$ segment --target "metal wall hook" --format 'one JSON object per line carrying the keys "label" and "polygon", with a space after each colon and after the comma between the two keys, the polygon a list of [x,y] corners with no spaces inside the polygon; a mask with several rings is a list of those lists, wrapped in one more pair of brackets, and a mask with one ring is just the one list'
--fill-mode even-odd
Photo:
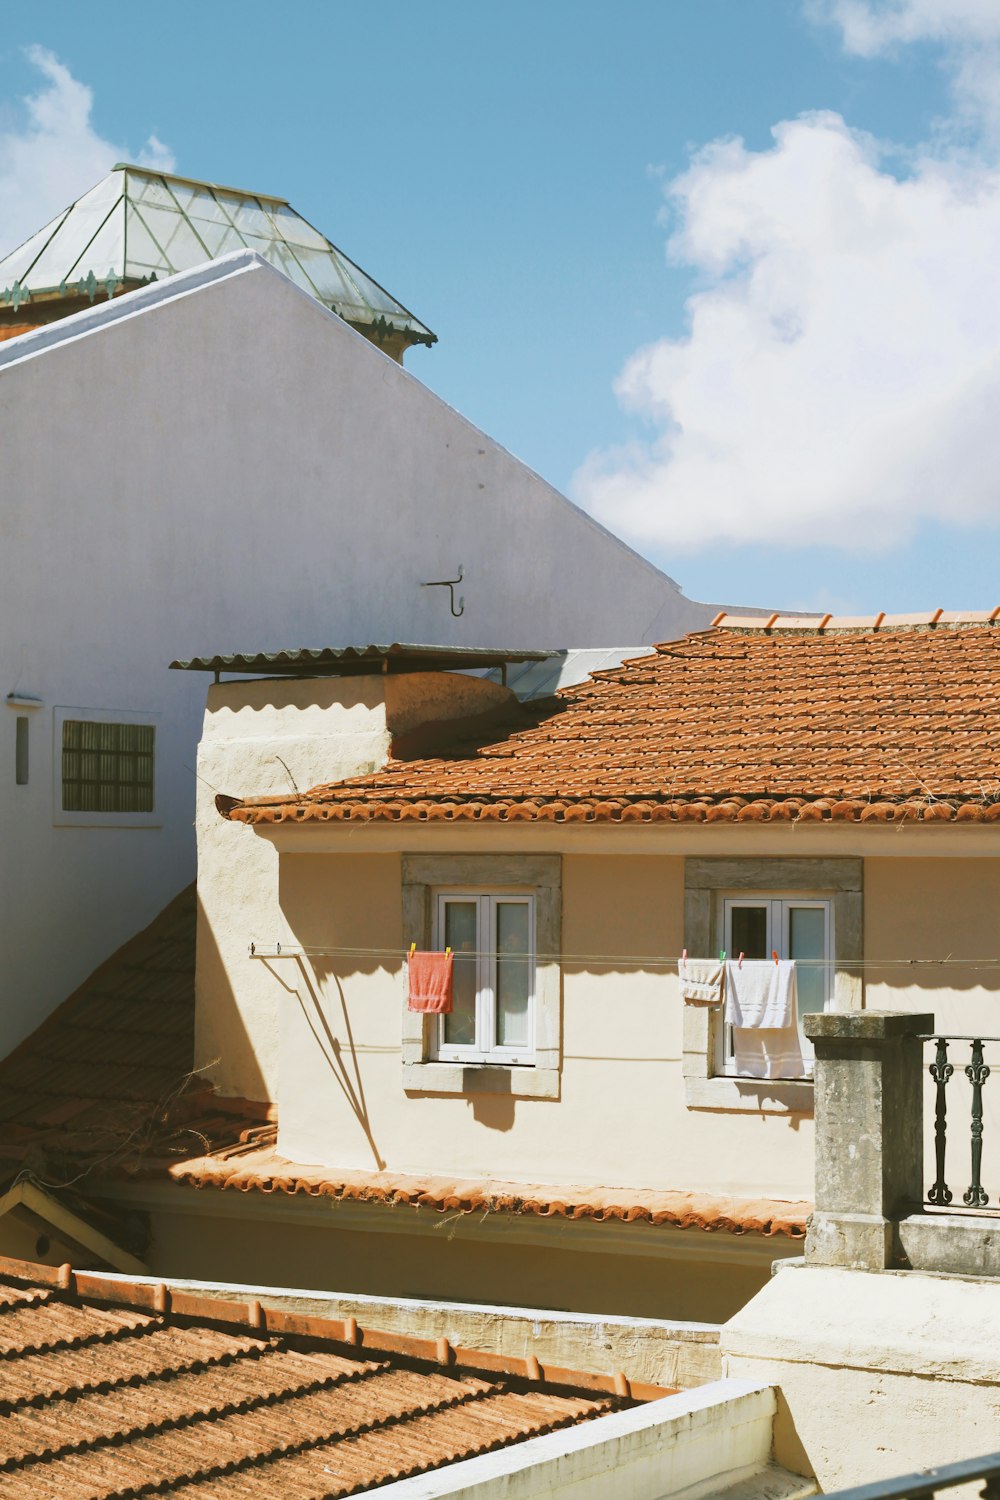
{"label": "metal wall hook", "polygon": [[429,581],[421,583],[420,587],[447,587],[449,591],[451,614],[455,617],[461,617],[464,612],[464,596],[459,597],[457,610],[455,604],[454,586],[463,581],[464,570],[461,564],[458,569],[458,576],[454,579]]}

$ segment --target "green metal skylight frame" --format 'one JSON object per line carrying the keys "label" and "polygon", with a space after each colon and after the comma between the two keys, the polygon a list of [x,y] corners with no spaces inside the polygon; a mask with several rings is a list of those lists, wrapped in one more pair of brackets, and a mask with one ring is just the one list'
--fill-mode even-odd
{"label": "green metal skylight frame", "polygon": [[79,295],[93,299],[102,288],[108,296],[192,268],[234,250],[253,249],[304,290],[354,326],[383,337],[396,330],[413,342],[433,344],[437,336],[283,200],[121,163],[98,184],[0,262],[0,303],[17,308],[28,300]]}

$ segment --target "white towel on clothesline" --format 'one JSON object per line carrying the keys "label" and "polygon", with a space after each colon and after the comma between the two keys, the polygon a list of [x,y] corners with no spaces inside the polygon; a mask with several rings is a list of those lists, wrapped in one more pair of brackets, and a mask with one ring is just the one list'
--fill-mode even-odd
{"label": "white towel on clothesline", "polygon": [[733,1026],[744,1029],[783,1029],[796,1024],[797,996],[795,965],[793,961],[751,960],[741,963],[730,959],[726,966],[726,1021]]}
{"label": "white towel on clothesline", "polygon": [[732,1027],[734,1060],[737,1076],[764,1079],[807,1077],[812,1070],[803,1058],[797,1023],[797,985],[794,961],[745,961],[741,967],[738,961],[727,962],[725,1019]]}
{"label": "white towel on clothesline", "polygon": [[747,1029],[734,1027],[732,1031],[735,1068],[738,1077],[760,1079],[794,1079],[812,1076],[812,1063],[803,1058],[797,1026],[784,1028],[769,1028]]}
{"label": "white towel on clothesline", "polygon": [[678,967],[681,997],[687,1002],[697,1005],[721,1005],[723,1000],[723,964],[718,960],[681,958]]}

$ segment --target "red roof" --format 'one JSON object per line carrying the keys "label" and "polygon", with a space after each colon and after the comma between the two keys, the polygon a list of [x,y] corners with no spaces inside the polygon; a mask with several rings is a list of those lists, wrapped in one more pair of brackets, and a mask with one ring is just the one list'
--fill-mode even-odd
{"label": "red roof", "polygon": [[[21,1164],[29,1152],[36,1171],[56,1182],[76,1175],[82,1164],[114,1163],[123,1152],[143,1151],[191,1108],[194,1029],[195,892],[192,885],[160,913],[151,926],[122,947],[0,1064],[0,1163]],[[198,1098],[204,1103],[208,1091],[203,1084]]]}
{"label": "red roof", "polygon": [[263,1125],[246,1132],[238,1147],[221,1145],[201,1158],[189,1158],[166,1165],[171,1178],[181,1184],[241,1192],[334,1199],[339,1201],[407,1206],[439,1213],[510,1213],[540,1217],[622,1222],[800,1238],[804,1236],[806,1218],[813,1208],[809,1202],[742,1198],[681,1190],[590,1187],[582,1185],[549,1185],[429,1174],[353,1171],[291,1162],[277,1154],[275,1125]]}
{"label": "red roof", "polygon": [[788,630],[758,620],[692,634],[528,708],[518,708],[510,723],[424,759],[394,760],[373,774],[314,788],[303,795],[218,800],[222,815],[248,823],[403,820],[697,822],[924,820],[990,823],[1000,819],[1000,623],[949,624],[943,619],[936,625],[883,624],[837,628],[837,622],[799,622]]}
{"label": "red roof", "polygon": [[663,1388],[631,1385],[624,1376],[595,1376],[541,1366],[536,1357],[509,1357],[456,1348],[445,1339],[425,1340],[360,1328],[354,1320],[328,1320],[177,1292],[160,1285],[118,1282],[71,1271],[0,1259],[0,1466],[4,1496],[54,1496],[82,1500],[177,1492],[305,1497],[352,1495],[667,1394]]}

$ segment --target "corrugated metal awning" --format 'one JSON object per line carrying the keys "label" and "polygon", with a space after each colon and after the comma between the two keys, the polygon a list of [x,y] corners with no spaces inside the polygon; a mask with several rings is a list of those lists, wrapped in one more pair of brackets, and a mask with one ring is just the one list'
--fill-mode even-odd
{"label": "corrugated metal awning", "polygon": [[509,664],[544,661],[553,655],[551,651],[398,643],[332,648],[285,650],[268,653],[231,653],[171,661],[170,668],[176,670],[253,675],[310,677],[370,674],[374,672],[405,672],[463,670],[503,667]]}

